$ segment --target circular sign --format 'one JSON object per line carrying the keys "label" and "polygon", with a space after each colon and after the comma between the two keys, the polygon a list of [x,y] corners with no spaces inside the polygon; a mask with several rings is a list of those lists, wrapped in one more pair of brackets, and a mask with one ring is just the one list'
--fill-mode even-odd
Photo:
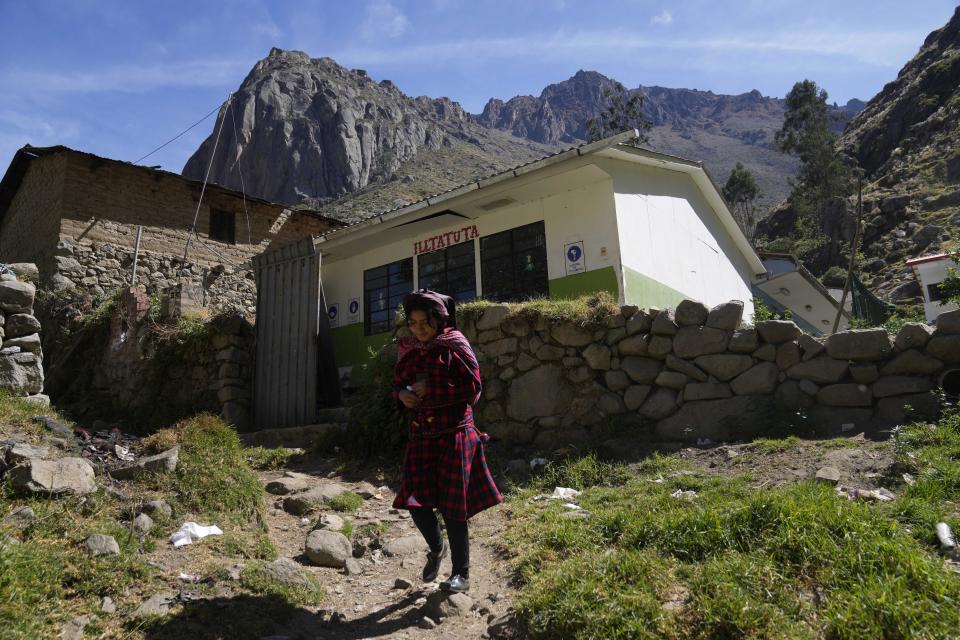
{"label": "circular sign", "polygon": [[338,309],[337,309],[336,305],[334,305],[329,307],[328,311],[328,315],[330,319],[335,319],[338,313]]}
{"label": "circular sign", "polygon": [[582,251],[578,245],[573,245],[568,248],[567,255],[569,261],[574,262],[578,261],[582,255]]}
{"label": "circular sign", "polygon": [[350,302],[349,307],[349,312],[352,314],[358,313],[357,312],[359,308],[359,304],[358,301],[354,300]]}

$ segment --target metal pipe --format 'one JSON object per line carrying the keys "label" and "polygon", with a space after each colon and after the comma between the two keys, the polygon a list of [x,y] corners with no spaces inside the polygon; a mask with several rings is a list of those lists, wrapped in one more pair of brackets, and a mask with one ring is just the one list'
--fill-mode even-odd
{"label": "metal pipe", "polygon": [[133,259],[130,286],[134,287],[136,283],[136,273],[142,233],[143,227],[142,225],[138,225]]}

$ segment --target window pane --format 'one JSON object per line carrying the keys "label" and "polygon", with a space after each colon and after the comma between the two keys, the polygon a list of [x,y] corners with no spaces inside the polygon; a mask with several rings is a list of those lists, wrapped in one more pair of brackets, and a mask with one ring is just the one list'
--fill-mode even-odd
{"label": "window pane", "polygon": [[389,330],[396,312],[396,308],[405,296],[412,288],[412,257],[403,260],[364,271],[364,312],[365,334],[369,335]]}

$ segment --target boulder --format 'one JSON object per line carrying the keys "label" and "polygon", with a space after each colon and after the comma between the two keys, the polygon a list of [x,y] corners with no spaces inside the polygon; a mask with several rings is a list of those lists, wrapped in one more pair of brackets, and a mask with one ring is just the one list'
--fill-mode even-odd
{"label": "boulder", "polygon": [[626,408],[630,411],[635,411],[642,406],[652,390],[652,386],[648,385],[635,385],[629,387],[624,394],[624,401]]}
{"label": "boulder", "polygon": [[663,368],[663,362],[654,359],[630,356],[621,360],[621,370],[625,372],[634,382],[641,384],[649,384],[653,383]]}
{"label": "boulder", "polygon": [[[26,443],[19,442],[11,445],[7,448],[0,446],[0,462],[5,462],[6,467],[11,467],[24,462],[28,462],[31,459],[43,459],[48,457],[49,453],[49,447],[37,446]],[[1,469],[4,464],[0,464]]]}
{"label": "boulder", "polygon": [[476,326],[478,331],[488,330],[498,328],[505,319],[509,310],[508,306],[504,305],[493,305],[484,309],[481,318],[477,321]]}
{"label": "boulder", "polygon": [[765,343],[754,351],[751,355],[756,359],[769,362],[774,362],[776,359],[777,347],[773,344]]}
{"label": "boulder", "polygon": [[827,466],[819,469],[815,475],[815,481],[833,485],[838,484],[841,478],[841,472],[835,467]]}
{"label": "boulder", "polygon": [[593,340],[592,332],[574,324],[569,322],[564,322],[554,326],[551,330],[551,335],[553,339],[561,345],[575,347],[582,347],[590,344]]}
{"label": "boulder", "polygon": [[134,532],[140,535],[145,535],[154,527],[154,521],[150,516],[144,513],[140,513],[134,518],[133,525]]}
{"label": "boulder", "polygon": [[283,510],[294,515],[302,515],[318,508],[326,501],[339,495],[347,491],[346,487],[334,482],[329,482],[318,485],[302,492],[290,495],[283,500]]}
{"label": "boulder", "polygon": [[630,316],[625,325],[626,332],[628,336],[633,336],[637,334],[650,332],[652,325],[652,317],[645,310],[638,310]]}
{"label": "boulder", "polygon": [[786,372],[789,377],[796,379],[807,379],[819,384],[833,384],[841,381],[848,371],[848,362],[837,360],[827,356],[821,356],[795,365]]}
{"label": "boulder", "polygon": [[702,382],[707,382],[707,374],[705,373],[694,364],[670,354],[666,356],[665,364],[667,368],[681,373],[695,380]]}
{"label": "boulder", "polygon": [[111,536],[102,534],[92,534],[83,543],[85,548],[94,556],[109,555],[119,555],[120,551],[119,546],[115,539]]}
{"label": "boulder", "polygon": [[707,327],[695,326],[684,326],[679,329],[673,339],[673,352],[677,357],[691,359],[701,355],[721,353],[727,349],[728,334],[724,331]]}
{"label": "boulder", "polygon": [[620,369],[615,371],[607,371],[604,375],[604,380],[606,387],[612,391],[621,391],[629,387],[631,383],[626,373]]}
{"label": "boulder", "polygon": [[289,558],[281,557],[271,562],[265,563],[260,566],[260,572],[273,582],[287,586],[301,588],[310,591],[316,590],[314,583],[310,580],[308,575],[301,565]]}
{"label": "boulder", "polygon": [[730,384],[732,391],[739,396],[758,395],[765,395],[773,393],[776,388],[779,375],[779,370],[773,362],[763,362],[755,365],[735,378]]}
{"label": "boulder", "polygon": [[613,393],[606,393],[597,400],[597,408],[603,415],[619,415],[627,411],[624,401],[619,394]]}
{"label": "boulder", "polygon": [[39,286],[40,273],[36,263],[11,263],[6,266],[16,275],[18,280],[25,280],[36,286]]}
{"label": "boulder", "polygon": [[13,338],[8,338],[3,341],[2,346],[5,349],[12,347],[17,347],[23,352],[28,352],[35,353],[41,350],[41,340],[39,334],[35,333],[29,335]]}
{"label": "boulder", "polygon": [[36,287],[32,283],[14,280],[12,281],[0,282],[0,310],[7,314],[32,314],[36,291]]}
{"label": "boulder", "polygon": [[801,333],[800,329],[793,321],[785,320],[765,320],[760,322],[756,323],[755,327],[761,339],[765,342],[775,344],[797,339]]}
{"label": "boulder", "polygon": [[582,353],[584,359],[590,368],[596,370],[609,370],[611,362],[611,352],[608,347],[594,343],[589,345]]}
{"label": "boulder", "polygon": [[852,379],[857,383],[862,384],[872,384],[879,376],[879,370],[876,363],[855,363],[849,366]]}
{"label": "boulder", "polygon": [[925,348],[927,353],[940,360],[949,363],[960,363],[960,335],[934,335],[928,342]]}
{"label": "boulder", "polygon": [[682,390],[686,385],[689,379],[686,375],[675,371],[665,371],[660,372],[655,380],[656,386],[664,387],[676,390]]}
{"label": "boulder", "polygon": [[717,329],[728,331],[736,330],[741,323],[744,306],[743,302],[738,300],[732,300],[717,305],[710,310],[706,320],[706,326]]}
{"label": "boulder", "polygon": [[132,618],[140,618],[158,616],[164,616],[168,614],[171,606],[177,599],[172,593],[159,593],[152,596],[141,604],[132,614]]}
{"label": "boulder", "polygon": [[648,351],[648,343],[649,339],[647,335],[641,334],[637,334],[626,338],[620,341],[617,345],[620,356],[631,356],[629,355],[640,356],[647,355]]}
{"label": "boulder", "polygon": [[386,543],[383,548],[384,554],[388,556],[402,556],[422,553],[426,553],[429,549],[422,536],[418,534],[394,539]]}
{"label": "boulder", "polygon": [[5,390],[16,396],[23,396],[41,393],[43,389],[44,379],[43,367],[35,353],[15,353],[7,356],[0,356],[0,388]]}
{"label": "boulder", "polygon": [[342,531],[345,525],[344,519],[335,514],[323,514],[318,521],[318,528],[334,531]]}
{"label": "boulder", "polygon": [[142,511],[148,514],[152,514],[154,518],[168,518],[172,517],[172,509],[166,501],[162,500],[154,500],[143,503]]}
{"label": "boulder", "polygon": [[676,308],[674,316],[676,324],[681,327],[688,326],[701,326],[706,322],[709,312],[706,306],[699,302],[691,300],[683,300]]}
{"label": "boulder", "polygon": [[555,364],[545,364],[516,377],[510,384],[506,409],[507,416],[524,423],[531,418],[562,414],[569,405],[572,394],[567,384],[562,379],[563,370]]}
{"label": "boulder", "polygon": [[496,358],[503,355],[516,353],[518,346],[518,339],[514,337],[505,338],[483,345],[480,349],[486,358]]}
{"label": "boulder", "polygon": [[840,360],[879,360],[889,355],[892,349],[888,332],[882,328],[853,330],[839,332],[831,335],[826,340],[826,350],[829,357]]}
{"label": "boulder", "polygon": [[933,333],[933,328],[926,324],[922,323],[907,323],[902,326],[895,337],[894,347],[896,351],[905,351],[908,349],[923,349],[929,341]]}
{"label": "boulder", "polygon": [[868,386],[854,383],[844,383],[824,386],[817,392],[816,399],[819,404],[829,406],[856,407],[871,407],[873,402],[873,396]]}
{"label": "boulder", "polygon": [[22,506],[14,509],[2,519],[2,524],[9,525],[21,529],[27,528],[37,520],[37,516],[32,508],[28,506]]}
{"label": "boulder", "polygon": [[793,380],[786,380],[777,387],[775,394],[775,400],[778,406],[790,411],[795,411],[808,408],[813,405],[814,401],[813,397],[804,392],[797,381]]}
{"label": "boulder", "polygon": [[558,360],[563,357],[565,353],[565,349],[554,345],[544,344],[537,349],[535,353],[537,359],[544,361]]}
{"label": "boulder", "polygon": [[689,383],[684,387],[682,396],[684,403],[695,401],[728,398],[733,395],[729,385],[724,383]]}
{"label": "boulder", "polygon": [[755,329],[750,328],[748,329],[738,329],[733,332],[728,344],[728,348],[731,352],[738,353],[751,353],[757,349],[759,342],[758,335]]}
{"label": "boulder", "polygon": [[886,376],[878,379],[872,386],[873,397],[882,398],[890,396],[910,394],[925,392],[931,389],[933,385],[930,380],[926,378],[903,376]]}
{"label": "boulder", "polygon": [[930,375],[940,370],[943,366],[943,362],[917,349],[908,349],[900,353],[880,368],[880,374],[885,375],[898,375],[902,374],[915,375]]}
{"label": "boulder", "polygon": [[311,483],[309,480],[302,478],[296,478],[283,477],[265,483],[265,491],[273,495],[286,495],[299,492],[308,489]]}
{"label": "boulder", "polygon": [[780,370],[785,370],[801,361],[801,354],[799,345],[795,342],[791,341],[780,344],[777,348],[775,362]]}
{"label": "boulder", "polygon": [[162,474],[171,473],[176,470],[178,462],[179,450],[179,445],[155,455],[145,457],[140,459],[133,465],[112,470],[109,475],[116,479],[129,479],[134,477],[139,473],[145,471],[157,474]]}
{"label": "boulder", "polygon": [[12,487],[19,493],[36,495],[42,497],[49,495],[85,495],[96,491],[94,468],[85,459],[74,457],[66,457],[53,460],[30,459],[10,469],[7,474]]}
{"label": "boulder", "polygon": [[821,354],[825,349],[825,345],[820,341],[808,334],[804,333],[799,338],[797,342],[803,354],[802,359],[805,360],[809,360]]}
{"label": "boulder", "polygon": [[772,414],[773,407],[772,398],[757,396],[735,396],[730,398],[687,402],[673,415],[658,422],[655,430],[659,436],[668,440],[696,441],[701,438],[709,438],[715,441],[722,441],[750,437],[762,431],[768,423],[767,417]]}
{"label": "boulder", "polygon": [[40,322],[33,316],[29,314],[12,314],[6,317],[6,321],[4,325],[4,333],[7,339],[16,338],[38,333],[41,328]]}
{"label": "boulder", "polygon": [[941,406],[937,396],[929,392],[886,397],[878,400],[876,410],[877,419],[889,425],[898,425],[919,420],[925,420],[932,421],[938,418]]}
{"label": "boulder", "polygon": [[666,309],[659,312],[653,320],[650,331],[653,335],[664,336],[672,336],[676,334],[678,330],[678,326],[674,320],[673,313],[670,309]]}
{"label": "boulder", "polygon": [[675,391],[665,388],[656,388],[649,396],[640,408],[639,412],[641,416],[654,420],[659,420],[673,414],[677,409],[677,395]]}
{"label": "boulder", "polygon": [[352,557],[352,546],[349,540],[342,534],[338,532],[319,529],[310,532],[306,538],[304,554],[309,561],[317,565],[338,568],[343,568],[347,560]]}
{"label": "boulder", "polygon": [[672,351],[673,345],[673,341],[672,337],[656,335],[652,335],[649,340],[647,352],[649,356],[656,358],[663,359]]}
{"label": "boulder", "polygon": [[696,365],[709,374],[721,381],[728,381],[736,377],[749,369],[753,366],[753,361],[750,356],[739,354],[724,354],[705,355],[698,357],[695,361]]}
{"label": "boulder", "polygon": [[438,620],[442,618],[464,617],[469,615],[473,607],[473,600],[467,595],[463,593],[447,593],[443,591],[435,591],[427,597],[426,603],[423,608],[424,615],[434,620]]}

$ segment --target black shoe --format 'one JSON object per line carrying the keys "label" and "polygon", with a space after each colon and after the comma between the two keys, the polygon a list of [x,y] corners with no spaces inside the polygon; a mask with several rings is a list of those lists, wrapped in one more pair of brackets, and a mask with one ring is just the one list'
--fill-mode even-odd
{"label": "black shoe", "polygon": [[463,593],[469,591],[469,579],[460,575],[454,575],[449,579],[441,582],[440,585],[441,590],[452,593]]}
{"label": "black shoe", "polygon": [[435,580],[439,572],[441,561],[448,555],[448,547],[446,541],[443,541],[441,550],[437,552],[430,551],[427,555],[427,561],[423,569],[422,578],[424,582],[431,582]]}

